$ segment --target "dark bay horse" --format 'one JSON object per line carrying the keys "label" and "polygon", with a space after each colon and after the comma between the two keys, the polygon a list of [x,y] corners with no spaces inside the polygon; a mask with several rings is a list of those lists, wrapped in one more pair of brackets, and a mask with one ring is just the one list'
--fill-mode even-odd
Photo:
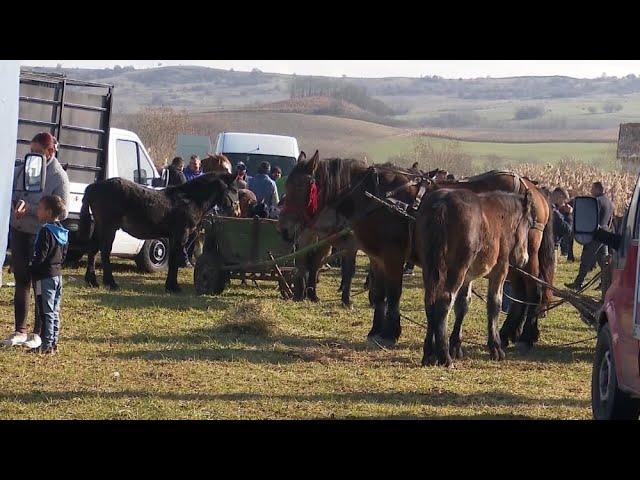
{"label": "dark bay horse", "polygon": [[[180,291],[177,280],[177,276],[180,253],[190,235],[207,212],[217,205],[228,211],[238,208],[237,193],[232,186],[235,179],[234,175],[209,173],[201,176],[185,184],[160,190],[149,189],[123,178],[114,178],[94,183],[86,188],[81,209],[79,235],[81,240],[88,241],[88,261],[85,279],[90,286],[98,286],[95,270],[95,256],[100,249],[103,269],[103,283],[113,290],[118,288],[113,276],[109,257],[116,232],[120,228],[136,238],[143,239],[169,238],[169,267],[165,287],[167,291],[174,292]],[[96,224],[91,235],[91,213]]]}
{"label": "dark bay horse", "polygon": [[[470,304],[472,283],[476,278],[488,277],[487,313],[488,347],[492,359],[501,361],[505,357],[497,327],[498,317],[501,305],[503,284],[509,271],[510,263],[521,268],[528,262],[528,233],[534,222],[532,191],[524,196],[498,191],[477,194],[469,190],[462,189],[456,190],[442,189],[429,194],[421,204],[416,216],[415,237],[415,250],[423,265],[428,266],[422,270],[425,291],[424,302],[428,325],[424,345],[423,366],[436,364],[448,366],[452,365],[452,357],[461,358],[461,326]],[[452,307],[455,311],[455,323],[450,339],[446,338],[447,318]]]}
{"label": "dark bay horse", "polygon": [[338,217],[346,219],[352,227],[359,248],[369,256],[371,264],[370,299],[375,308],[373,324],[367,338],[377,343],[394,344],[401,334],[399,304],[402,288],[404,262],[410,257],[417,262],[412,250],[412,223],[382,207],[365,195],[365,191],[382,194],[395,190],[395,198],[410,205],[417,195],[417,187],[409,183],[409,177],[385,169],[378,172],[364,161],[338,158],[320,160],[317,150],[311,159],[307,159],[301,153],[299,160],[287,179],[285,199],[278,226],[285,240],[291,240],[301,231],[312,226],[320,231],[329,231],[339,223]]}
{"label": "dark bay horse", "polygon": [[[525,195],[530,192],[535,211],[534,226],[529,230],[528,247],[529,260],[523,269],[534,276],[540,278],[549,284],[553,284],[555,269],[555,257],[550,200],[547,194],[529,179],[510,172],[491,171],[486,173],[463,180],[453,181],[436,181],[427,187],[427,193],[440,188],[453,189],[466,189],[477,193],[497,190]],[[508,345],[509,341],[520,342],[530,347],[539,339],[538,310],[550,302],[552,295],[549,289],[541,289],[536,282],[512,270],[509,274],[513,297],[519,299],[525,303],[512,301],[507,318],[499,332],[504,346]]]}

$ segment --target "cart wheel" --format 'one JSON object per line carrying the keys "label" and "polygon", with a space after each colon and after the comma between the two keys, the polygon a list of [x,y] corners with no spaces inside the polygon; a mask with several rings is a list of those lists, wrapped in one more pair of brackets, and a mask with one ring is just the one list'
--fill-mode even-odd
{"label": "cart wheel", "polygon": [[206,294],[217,295],[223,292],[227,284],[229,277],[229,273],[221,269],[223,264],[221,257],[216,252],[205,252],[197,260],[194,270],[194,285],[197,293],[201,295]]}

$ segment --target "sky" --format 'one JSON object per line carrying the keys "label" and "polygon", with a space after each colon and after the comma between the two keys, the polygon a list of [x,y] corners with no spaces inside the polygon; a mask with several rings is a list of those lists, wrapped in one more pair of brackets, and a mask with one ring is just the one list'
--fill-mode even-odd
{"label": "sky", "polygon": [[557,75],[581,78],[595,78],[604,75],[622,77],[632,73],[640,76],[640,61],[634,60],[22,60],[24,66],[46,66],[55,67],[58,63],[65,67],[88,68],[112,68],[116,65],[125,66],[132,65],[136,68],[145,68],[174,65],[194,65],[242,71],[249,71],[254,68],[258,68],[264,72],[305,75],[364,77],[415,77],[436,75],[447,78],[476,78],[481,77],[540,76]]}

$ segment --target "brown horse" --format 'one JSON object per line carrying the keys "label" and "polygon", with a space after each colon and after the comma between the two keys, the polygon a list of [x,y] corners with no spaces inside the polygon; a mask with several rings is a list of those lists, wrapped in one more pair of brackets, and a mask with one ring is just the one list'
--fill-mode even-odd
{"label": "brown horse", "polygon": [[[497,322],[501,304],[503,284],[509,271],[510,262],[521,269],[528,261],[528,233],[534,222],[532,191],[524,196],[497,191],[478,194],[462,189],[455,190],[441,189],[427,196],[421,204],[417,214],[415,232],[415,249],[423,265],[429,265],[422,270],[425,291],[424,302],[428,325],[424,345],[423,366],[436,364],[448,366],[452,364],[452,356],[461,358],[461,326],[470,304],[472,283],[475,279],[487,277],[489,281],[487,301],[488,333],[488,347],[492,360],[502,360],[505,356],[497,328]],[[448,314],[453,305],[457,316],[450,340],[446,337]]]}
{"label": "brown horse", "polygon": [[[551,210],[548,196],[530,180],[510,172],[491,171],[468,179],[456,181],[435,181],[427,187],[427,193],[440,188],[453,189],[466,189],[478,193],[498,190],[526,195],[530,191],[535,213],[534,225],[529,231],[528,248],[529,260],[523,270],[553,285],[555,270],[555,260]],[[509,340],[530,346],[538,340],[539,334],[537,318],[539,309],[548,304],[552,296],[550,289],[541,289],[536,282],[512,270],[509,274],[513,297],[521,302],[512,301],[508,315],[500,331],[500,335],[504,346],[508,346]]]}
{"label": "brown horse", "polygon": [[373,325],[367,337],[375,342],[391,344],[396,342],[401,333],[399,305],[402,288],[404,262],[412,255],[412,222],[393,213],[365,195],[365,191],[382,194],[395,190],[395,198],[410,205],[417,194],[417,187],[410,184],[407,176],[385,170],[378,172],[361,160],[333,158],[320,161],[318,151],[308,161],[302,152],[296,165],[287,178],[285,199],[278,226],[285,240],[291,240],[304,229],[313,227],[321,231],[330,231],[343,217],[351,224],[358,247],[368,255],[371,263],[370,300],[375,308]]}
{"label": "brown horse", "polygon": [[216,172],[221,173],[232,173],[232,165],[229,159],[224,155],[209,154],[207,157],[201,160],[201,168],[204,173]]}

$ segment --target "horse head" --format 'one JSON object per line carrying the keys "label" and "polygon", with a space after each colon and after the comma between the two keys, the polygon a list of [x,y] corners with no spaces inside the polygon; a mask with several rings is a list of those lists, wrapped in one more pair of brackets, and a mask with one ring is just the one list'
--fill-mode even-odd
{"label": "horse head", "polygon": [[202,171],[205,173],[210,173],[214,172],[223,173],[232,173],[232,165],[229,159],[224,155],[220,154],[218,155],[210,153],[206,158],[202,159],[201,164]]}
{"label": "horse head", "polygon": [[319,161],[319,153],[316,149],[315,153],[308,161],[305,153],[301,151],[296,164],[286,180],[285,189],[285,200],[278,221],[278,229],[286,241],[293,241],[296,233],[303,228],[309,225],[318,208],[318,193],[315,176]]}

